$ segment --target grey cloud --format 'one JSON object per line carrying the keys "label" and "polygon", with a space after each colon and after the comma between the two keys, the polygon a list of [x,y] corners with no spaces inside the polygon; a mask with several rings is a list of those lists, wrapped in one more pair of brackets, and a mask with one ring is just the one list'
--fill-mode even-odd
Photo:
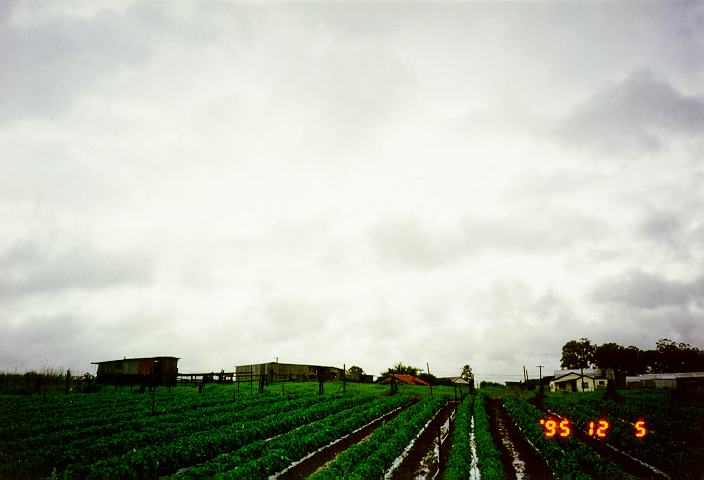
{"label": "grey cloud", "polygon": [[68,312],[62,312],[57,314],[45,315],[33,315],[15,324],[8,322],[3,323],[3,334],[0,338],[0,365],[9,366],[20,364],[30,365],[35,363],[46,356],[51,355],[52,359],[51,367],[56,367],[55,361],[61,359],[67,362],[65,366],[69,366],[73,363],[78,352],[84,347],[84,341],[85,321],[76,314]]}
{"label": "grey cloud", "polygon": [[667,211],[660,211],[652,214],[640,225],[639,232],[654,240],[668,244],[672,244],[681,233],[683,228],[683,222],[682,215],[677,212]]}
{"label": "grey cloud", "polygon": [[120,285],[141,285],[151,282],[152,268],[150,261],[144,257],[135,253],[114,255],[100,252],[88,245],[76,246],[66,249],[43,247],[32,241],[17,242],[0,255],[0,267],[3,271],[3,277],[0,281],[0,298],[17,297],[34,294],[55,293],[74,288],[85,289],[97,289]]}
{"label": "grey cloud", "polygon": [[[403,266],[421,269],[433,269],[486,250],[495,250],[513,252],[541,252],[548,249],[554,251],[597,238],[605,233],[608,228],[600,220],[584,216],[575,212],[562,211],[548,214],[541,212],[516,212],[505,219],[465,217],[452,228],[434,230],[415,218],[386,221],[378,224],[369,230],[368,239],[381,262],[396,266]],[[532,222],[522,221],[529,216]]]}
{"label": "grey cloud", "polygon": [[688,220],[684,214],[674,211],[668,211],[662,210],[649,213],[643,221],[638,227],[636,232],[639,237],[647,239],[655,245],[661,246],[668,255],[681,260],[690,258],[693,252],[693,248],[696,243],[690,236],[690,229],[688,224]]}
{"label": "grey cloud", "polygon": [[266,293],[258,298],[255,305],[243,313],[242,317],[247,324],[258,325],[258,331],[264,335],[270,342],[282,342],[295,338],[302,332],[307,332],[307,335],[312,336],[319,334],[324,330],[327,323],[339,308],[335,308],[327,301],[318,301],[308,298],[293,297],[286,295]]}
{"label": "grey cloud", "polygon": [[690,282],[684,281],[670,280],[664,277],[638,270],[633,270],[619,277],[608,279],[594,289],[593,298],[598,302],[611,302],[641,309],[654,309],[670,306],[679,306],[685,308],[689,302],[693,301],[700,305],[704,305],[704,276]]}
{"label": "grey cloud", "polygon": [[24,16],[32,20],[20,23],[13,20],[13,15],[19,8],[6,7],[0,15],[0,87],[3,92],[3,107],[0,111],[0,123],[35,116],[54,116],[68,110],[80,96],[99,91],[110,97],[110,80],[135,68],[147,65],[161,48],[173,49],[179,45],[189,45],[208,38],[208,31],[198,21],[184,25],[178,15],[165,15],[164,10],[148,2],[139,2],[124,12],[100,11],[91,18],[65,14],[44,14],[39,6],[30,4]]}
{"label": "grey cloud", "polygon": [[385,222],[374,227],[370,233],[370,241],[383,261],[395,265],[409,266],[424,269],[440,266],[450,261],[457,256],[458,244],[456,239],[448,239],[423,227],[420,222],[412,219],[405,219],[389,222]]}
{"label": "grey cloud", "polygon": [[701,250],[701,241],[704,228],[704,222],[691,212],[699,211],[701,207],[693,202],[692,204],[686,204],[679,210],[657,210],[648,212],[643,220],[637,228],[636,233],[639,238],[643,238],[662,248],[666,255],[680,261],[688,261],[697,256]]}
{"label": "grey cloud", "polygon": [[661,149],[668,136],[674,134],[686,137],[701,137],[701,133],[704,129],[704,99],[683,94],[665,81],[658,78],[649,70],[638,70],[623,80],[606,86],[596,93],[585,103],[577,107],[570,115],[563,119],[555,132],[562,142],[584,146],[602,153],[615,151],[625,153],[651,152]]}

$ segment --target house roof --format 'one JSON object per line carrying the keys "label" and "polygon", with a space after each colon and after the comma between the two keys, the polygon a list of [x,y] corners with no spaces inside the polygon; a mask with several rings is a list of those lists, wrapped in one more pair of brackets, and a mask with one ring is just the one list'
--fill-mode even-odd
{"label": "house roof", "polygon": [[[578,373],[573,372],[569,372],[562,375],[556,377],[550,382],[553,383],[557,383],[564,382],[579,378],[585,378],[594,379],[594,377],[590,375],[584,374],[585,375],[581,375]],[[567,377],[572,377],[570,378],[565,378]]]}
{"label": "house roof", "polygon": [[145,360],[149,360],[172,359],[180,360],[180,357],[166,356],[157,356],[155,357],[145,357],[127,358],[105,361],[95,362],[91,362],[91,364],[97,364],[95,365],[104,364],[118,362],[126,361]]}
{"label": "house roof", "polygon": [[680,372],[676,373],[670,373],[648,374],[643,374],[636,376],[626,376],[626,383],[630,382],[648,380],[675,380],[678,378],[704,378],[704,372]]}
{"label": "house roof", "polygon": [[461,377],[449,377],[449,378],[453,383],[460,384],[465,384],[469,385],[469,382],[463,378]]}
{"label": "house roof", "polygon": [[409,374],[391,374],[381,383],[386,383],[390,382],[390,378],[393,377],[401,383],[412,385],[416,385],[429,386],[429,383],[417,377],[413,376]]}

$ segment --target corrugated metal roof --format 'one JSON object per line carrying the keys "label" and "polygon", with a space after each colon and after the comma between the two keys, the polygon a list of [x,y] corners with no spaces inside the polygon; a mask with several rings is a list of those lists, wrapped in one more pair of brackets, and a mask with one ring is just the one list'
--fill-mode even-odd
{"label": "corrugated metal roof", "polygon": [[626,376],[626,383],[635,382],[647,380],[675,380],[679,378],[704,378],[704,372],[679,372],[677,373],[669,373],[647,374],[643,374],[636,376]]}
{"label": "corrugated metal roof", "polygon": [[146,357],[126,358],[113,360],[97,362],[91,362],[91,364],[103,364],[116,362],[127,361],[149,360],[168,359],[175,359],[179,361],[180,357],[166,356],[158,356],[154,357]]}

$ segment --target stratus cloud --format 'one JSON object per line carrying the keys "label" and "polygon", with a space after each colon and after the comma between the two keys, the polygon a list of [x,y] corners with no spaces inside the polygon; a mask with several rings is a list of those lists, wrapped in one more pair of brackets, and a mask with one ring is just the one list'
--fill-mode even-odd
{"label": "stratus cloud", "polygon": [[671,306],[679,306],[686,309],[689,303],[693,302],[699,305],[704,305],[704,276],[691,281],[671,280],[662,276],[635,269],[621,276],[606,280],[595,289],[593,296],[597,302],[611,302],[641,309],[654,309]]}
{"label": "stratus cloud", "polygon": [[666,81],[658,77],[648,69],[636,71],[621,81],[605,86],[561,121],[555,132],[562,141],[594,150],[598,153],[616,152],[627,153],[654,152],[662,149],[671,134],[686,137],[700,137],[704,127],[704,99],[684,94],[677,90]]}
{"label": "stratus cloud", "polygon": [[[86,17],[77,4],[67,5],[59,11],[29,3],[20,3],[7,5],[3,2],[4,7],[0,14],[0,84],[3,92],[3,107],[0,111],[0,123],[35,117],[53,118],[70,110],[78,99],[88,94],[109,94],[110,82],[113,78],[147,67],[162,50],[208,43],[212,33],[197,21],[184,23],[177,12],[164,13],[158,6],[140,2],[134,5],[104,5]],[[187,11],[189,6],[182,5]]]}
{"label": "stratus cloud", "polygon": [[150,261],[137,253],[119,254],[110,254],[102,252],[90,245],[73,245],[67,248],[41,246],[31,241],[23,241],[14,244],[0,255],[0,266],[4,274],[0,282],[0,298],[21,297],[34,294],[56,293],[75,288],[89,290],[125,285],[146,285],[152,280],[152,267]]}
{"label": "stratus cloud", "polygon": [[[517,210],[504,218],[467,216],[460,218],[450,226],[432,226],[419,218],[387,219],[370,228],[367,237],[380,263],[400,267],[416,268],[421,270],[439,268],[485,251],[502,252],[506,254],[521,254],[561,250],[598,238],[609,230],[602,220],[564,209],[559,209],[553,212]],[[526,215],[533,219],[528,223],[521,221]]]}

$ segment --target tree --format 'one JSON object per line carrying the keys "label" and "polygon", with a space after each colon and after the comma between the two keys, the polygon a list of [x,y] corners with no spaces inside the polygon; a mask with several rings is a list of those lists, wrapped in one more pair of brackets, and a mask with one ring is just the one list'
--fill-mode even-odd
{"label": "tree", "polygon": [[409,366],[411,365],[405,365],[401,362],[398,362],[397,364],[390,368],[385,372],[381,373],[382,378],[391,374],[409,374],[413,376],[418,376],[418,374],[421,370],[420,368]]}
{"label": "tree", "polygon": [[474,391],[475,387],[474,386],[474,377],[472,369],[469,364],[465,364],[467,365],[464,365],[462,370],[461,377],[462,378],[468,382],[469,382],[469,389],[470,393]]}
{"label": "tree", "polygon": [[364,375],[364,371],[361,367],[357,366],[352,366],[347,369],[346,375],[352,377],[358,377],[362,375]]}
{"label": "tree", "polygon": [[592,367],[594,362],[595,348],[587,338],[583,338],[578,341],[572,340],[566,343],[562,348],[561,367],[569,369],[582,369]]}
{"label": "tree", "polygon": [[682,342],[678,344],[671,340],[667,339],[660,339],[656,344],[656,349],[650,355],[653,370],[656,372],[676,372],[701,371],[704,366],[704,351]]}
{"label": "tree", "polygon": [[594,354],[594,362],[596,366],[603,369],[612,368],[615,370],[620,370],[621,364],[623,360],[623,356],[622,353],[623,347],[615,343],[606,343],[595,347]]}
{"label": "tree", "polygon": [[583,369],[592,367],[594,363],[595,349],[590,340],[586,338],[582,338],[578,341],[572,340],[566,343],[562,348],[561,367],[569,369],[580,369],[580,375],[583,376]]}

